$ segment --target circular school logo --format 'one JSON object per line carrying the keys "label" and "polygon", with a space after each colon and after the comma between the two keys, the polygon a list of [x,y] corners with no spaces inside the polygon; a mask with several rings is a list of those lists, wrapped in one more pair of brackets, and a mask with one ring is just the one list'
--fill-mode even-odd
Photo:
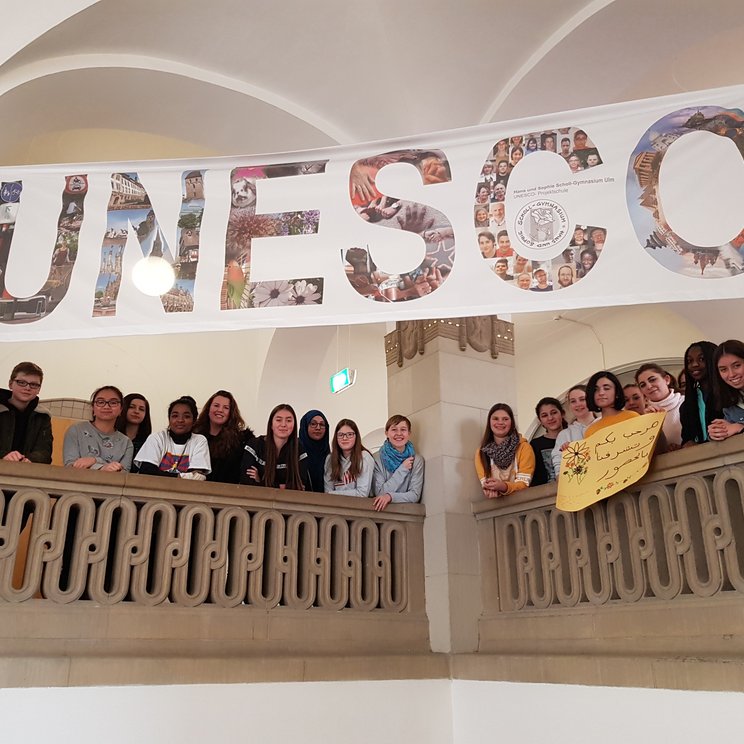
{"label": "circular school logo", "polygon": [[540,250],[551,248],[565,238],[568,232],[568,217],[564,208],[557,202],[547,199],[538,199],[527,204],[518,211],[515,220],[515,233],[520,242],[527,247]]}

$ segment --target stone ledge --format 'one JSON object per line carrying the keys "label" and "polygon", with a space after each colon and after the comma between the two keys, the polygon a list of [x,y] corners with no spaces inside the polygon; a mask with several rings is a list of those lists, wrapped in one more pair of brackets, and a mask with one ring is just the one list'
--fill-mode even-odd
{"label": "stone ledge", "polygon": [[249,607],[226,609],[209,606],[187,608],[170,605],[144,607],[128,603],[106,606],[84,601],[61,605],[44,600],[33,600],[24,603],[0,605],[0,657],[112,657],[123,658],[145,656],[156,658],[244,658],[313,654],[419,654],[428,652],[428,621],[423,613],[401,613],[330,611],[317,608],[300,611],[282,607],[265,610]]}
{"label": "stone ledge", "polygon": [[449,679],[449,661],[447,655],[424,653],[415,655],[360,655],[260,656],[253,658],[196,658],[100,657],[96,658],[39,656],[35,657],[0,657],[0,687],[64,687],[89,686],[259,683],[276,682],[338,681],[412,679]]}
{"label": "stone ledge", "polygon": [[526,683],[566,684],[619,687],[654,688],[683,690],[744,692],[744,658],[700,658],[689,656],[608,656],[579,654],[551,655],[527,654],[502,655],[477,653],[470,655],[456,655],[451,658],[451,674],[453,679]]}
{"label": "stone ledge", "polygon": [[258,656],[249,658],[131,657],[7,656],[0,658],[0,686],[4,688],[198,684],[226,684],[245,683],[427,679],[447,679],[692,690],[744,692],[744,658],[699,658],[692,656],[627,656],[572,654],[494,654],[482,653],[454,655],[423,653],[392,655],[360,655]]}

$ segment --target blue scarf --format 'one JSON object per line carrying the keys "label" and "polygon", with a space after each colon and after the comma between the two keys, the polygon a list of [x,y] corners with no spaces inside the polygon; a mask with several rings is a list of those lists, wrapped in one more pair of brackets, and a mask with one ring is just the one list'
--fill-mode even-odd
{"label": "blue scarf", "polygon": [[386,440],[383,444],[380,450],[381,461],[388,472],[394,473],[407,458],[415,456],[415,451],[413,446],[410,441],[406,445],[404,451],[400,452]]}
{"label": "blue scarf", "polygon": [[700,385],[696,383],[696,391],[699,417],[702,435],[701,441],[705,442],[709,441],[707,430],[706,407],[704,395]]}

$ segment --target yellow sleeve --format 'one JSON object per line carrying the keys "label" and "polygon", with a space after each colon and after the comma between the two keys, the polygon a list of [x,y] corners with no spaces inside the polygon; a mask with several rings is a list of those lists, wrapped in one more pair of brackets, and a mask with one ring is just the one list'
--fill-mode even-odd
{"label": "yellow sleeve", "polygon": [[474,458],[474,463],[476,472],[481,483],[485,479],[486,475],[481,458],[480,448],[476,450]]}
{"label": "yellow sleeve", "polygon": [[527,441],[523,439],[520,444],[518,449],[516,458],[517,462],[517,472],[514,481],[507,482],[507,490],[504,495],[508,495],[529,487],[535,468],[535,457],[533,449]]}

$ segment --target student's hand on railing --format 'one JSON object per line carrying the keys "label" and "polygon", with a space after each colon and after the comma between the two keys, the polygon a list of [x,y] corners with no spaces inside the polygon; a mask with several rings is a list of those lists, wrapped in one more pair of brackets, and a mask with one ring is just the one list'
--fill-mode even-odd
{"label": "student's hand on railing", "polygon": [[708,432],[710,439],[717,441],[721,441],[726,439],[731,436],[741,433],[744,429],[744,424],[729,422],[722,419],[715,419],[708,425]]}
{"label": "student's hand on railing", "polygon": [[82,457],[77,459],[72,463],[72,467],[76,469],[88,469],[92,467],[96,462],[96,457]]}
{"label": "student's hand on railing", "polygon": [[392,496],[389,494],[383,494],[375,498],[373,503],[373,507],[375,511],[383,511],[392,501]]}

